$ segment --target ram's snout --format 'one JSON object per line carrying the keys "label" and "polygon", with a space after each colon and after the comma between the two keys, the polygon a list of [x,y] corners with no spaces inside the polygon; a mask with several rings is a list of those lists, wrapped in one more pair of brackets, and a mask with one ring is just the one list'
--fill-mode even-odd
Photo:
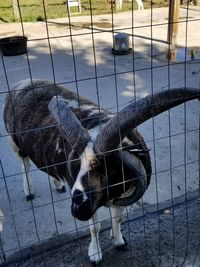
{"label": "ram's snout", "polygon": [[82,221],[85,221],[90,219],[94,213],[93,210],[91,203],[91,195],[89,192],[85,193],[80,191],[81,190],[75,190],[72,196],[72,199],[71,212],[74,217]]}

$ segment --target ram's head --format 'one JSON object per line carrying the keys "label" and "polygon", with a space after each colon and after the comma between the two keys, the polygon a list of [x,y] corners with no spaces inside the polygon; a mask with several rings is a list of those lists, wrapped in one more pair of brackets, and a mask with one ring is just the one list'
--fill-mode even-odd
{"label": "ram's head", "polygon": [[[182,103],[199,97],[199,90],[192,88],[179,88],[171,90],[164,90],[153,95],[149,95],[137,101],[132,102],[119,112],[114,115],[102,128],[98,128],[99,130],[95,137],[92,137],[72,112],[66,105],[64,100],[58,97],[54,97],[48,107],[60,126],[61,131],[64,137],[70,145],[72,149],[68,161],[68,167],[70,174],[74,181],[71,191],[72,197],[72,214],[77,218],[81,220],[89,220],[99,207],[106,205],[110,203],[121,206],[130,205],[139,200],[145,192],[150,182],[151,170],[151,166],[149,152],[141,136],[135,129],[138,125],[159,114]],[[125,149],[129,147],[133,149]]]}

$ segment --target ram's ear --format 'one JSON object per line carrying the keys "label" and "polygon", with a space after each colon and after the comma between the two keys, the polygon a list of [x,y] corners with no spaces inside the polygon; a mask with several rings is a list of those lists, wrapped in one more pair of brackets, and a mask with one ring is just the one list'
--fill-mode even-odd
{"label": "ram's ear", "polygon": [[77,118],[71,110],[67,105],[65,100],[59,96],[54,96],[50,102],[48,107],[51,113],[60,127],[62,133],[64,137],[70,145],[72,149],[75,148],[81,151],[83,150],[82,148],[86,146],[90,139],[90,137],[87,131],[81,124]]}

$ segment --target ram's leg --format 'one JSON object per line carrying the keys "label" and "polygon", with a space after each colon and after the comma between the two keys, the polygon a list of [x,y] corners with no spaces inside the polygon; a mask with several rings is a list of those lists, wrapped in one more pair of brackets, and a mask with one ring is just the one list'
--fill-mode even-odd
{"label": "ram's leg", "polygon": [[53,184],[57,191],[61,193],[66,192],[66,188],[64,182],[61,180],[55,179],[57,178],[52,177]]}
{"label": "ram's leg", "polygon": [[112,226],[110,236],[113,242],[113,243],[117,249],[123,249],[127,246],[127,242],[125,238],[122,236],[121,229],[122,217],[124,209],[124,207],[113,206],[109,209],[111,209],[112,222]]}
{"label": "ram's leg", "polygon": [[17,158],[19,158],[22,162],[23,181],[23,185],[25,194],[26,196],[26,200],[29,201],[33,199],[34,199],[34,192],[32,183],[29,171],[30,169],[30,159],[27,157],[22,157],[20,152],[20,148],[18,146],[14,141],[11,135],[9,138],[9,141],[13,149],[13,150],[16,154]]}
{"label": "ram's leg", "polygon": [[26,157],[24,158],[23,159],[22,169],[23,173],[23,183],[24,191],[26,196],[26,200],[29,201],[33,199],[34,199],[34,192],[31,178],[29,170],[30,170],[30,161],[28,157]]}
{"label": "ram's leg", "polygon": [[91,263],[96,264],[98,264],[102,259],[102,253],[99,242],[99,234],[101,226],[100,222],[98,220],[98,216],[97,212],[96,212],[92,219],[89,220],[91,236],[91,240],[88,251],[88,255],[90,259]]}

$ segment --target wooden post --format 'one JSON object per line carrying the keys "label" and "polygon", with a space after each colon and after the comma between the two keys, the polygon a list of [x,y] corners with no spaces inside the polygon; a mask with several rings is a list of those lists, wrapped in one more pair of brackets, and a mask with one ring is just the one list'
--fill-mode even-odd
{"label": "wooden post", "polygon": [[194,1],[195,5],[200,6],[200,0],[196,0]]}
{"label": "wooden post", "polygon": [[168,31],[168,35],[167,40],[170,46],[168,53],[168,58],[171,60],[175,60],[176,58],[176,49],[178,30],[179,15],[180,5],[180,0],[172,0],[170,1],[169,10],[169,16]]}
{"label": "wooden post", "polygon": [[20,13],[18,4],[18,0],[12,0],[12,3],[14,15],[16,18],[20,18]]}

